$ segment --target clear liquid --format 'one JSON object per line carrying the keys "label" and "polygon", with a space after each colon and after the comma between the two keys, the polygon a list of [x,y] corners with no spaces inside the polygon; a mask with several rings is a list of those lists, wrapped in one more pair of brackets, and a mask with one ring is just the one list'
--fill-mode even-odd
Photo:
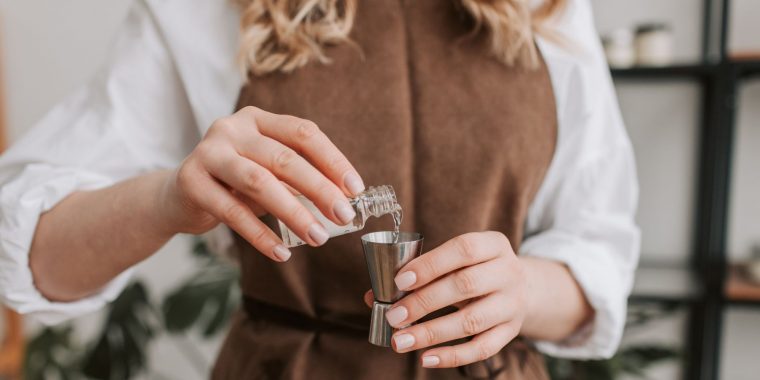
{"label": "clear liquid", "polygon": [[399,204],[396,210],[391,213],[392,218],[394,223],[393,240],[394,243],[397,243],[400,231],[400,227],[403,217],[403,213],[401,208]]}

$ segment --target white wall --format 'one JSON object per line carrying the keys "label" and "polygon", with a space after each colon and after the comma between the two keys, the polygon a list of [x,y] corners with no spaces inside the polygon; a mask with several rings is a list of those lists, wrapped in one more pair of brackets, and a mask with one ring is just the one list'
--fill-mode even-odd
{"label": "white wall", "polygon": [[91,76],[102,60],[112,36],[123,18],[130,1],[126,0],[110,0],[106,2],[95,0],[69,0],[65,1],[45,0],[0,0],[0,22],[3,41],[3,59],[5,67],[6,94],[11,137],[16,137],[41,117],[44,112]]}

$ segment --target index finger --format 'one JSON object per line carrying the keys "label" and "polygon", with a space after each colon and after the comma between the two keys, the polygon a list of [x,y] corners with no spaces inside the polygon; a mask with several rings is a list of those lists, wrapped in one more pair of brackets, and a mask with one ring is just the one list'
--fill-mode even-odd
{"label": "index finger", "polygon": [[400,290],[412,290],[421,287],[442,276],[459,269],[481,263],[497,257],[503,251],[505,242],[509,244],[507,239],[503,234],[495,232],[478,232],[458,236],[413,260],[400,269],[394,281]]}
{"label": "index finger", "polygon": [[251,116],[262,134],[274,139],[288,146],[306,158],[329,179],[338,186],[348,195],[356,195],[364,191],[365,186],[357,171],[345,156],[318,127],[314,122],[293,116],[275,114],[253,107],[249,107],[240,111]]}

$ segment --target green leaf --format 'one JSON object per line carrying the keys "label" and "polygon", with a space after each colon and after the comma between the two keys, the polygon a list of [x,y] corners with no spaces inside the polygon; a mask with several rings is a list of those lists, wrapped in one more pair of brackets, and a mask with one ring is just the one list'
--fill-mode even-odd
{"label": "green leaf", "polygon": [[135,282],[126,288],[118,298],[111,304],[102,330],[97,339],[95,344],[85,357],[83,371],[89,377],[100,379],[124,379],[132,377],[145,369],[147,363],[146,348],[155,335],[157,324],[155,313],[149,301],[146,289],[141,282]]}
{"label": "green leaf", "polygon": [[76,349],[71,342],[72,328],[69,324],[56,328],[48,327],[44,328],[29,341],[26,348],[26,354],[24,360],[24,378],[28,380],[47,379],[78,379],[82,377],[77,367]]}
{"label": "green leaf", "polygon": [[205,244],[200,240],[195,246],[193,251],[195,256],[203,259],[202,266],[199,271],[167,295],[162,306],[164,321],[167,330],[173,333],[181,333],[196,327],[206,337],[213,336],[227,326],[231,316],[239,304],[240,292],[238,282],[239,274],[238,270],[226,261],[213,254],[209,253]]}
{"label": "green leaf", "polygon": [[635,346],[626,348],[619,353],[621,368],[623,372],[638,376],[642,378],[645,377],[644,370],[649,367],[658,363],[678,358],[679,356],[679,351],[673,348],[669,347],[653,345],[644,345],[640,346]]}
{"label": "green leaf", "polygon": [[204,296],[204,292],[199,290],[194,284],[190,283],[169,294],[165,300],[162,307],[166,329],[170,332],[181,332],[186,330],[197,322],[206,304],[200,301]]}

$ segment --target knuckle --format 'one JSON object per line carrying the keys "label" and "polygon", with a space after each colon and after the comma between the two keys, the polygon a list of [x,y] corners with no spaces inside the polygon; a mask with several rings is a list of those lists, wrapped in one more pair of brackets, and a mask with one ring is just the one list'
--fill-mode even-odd
{"label": "knuckle", "polygon": [[478,281],[474,275],[470,272],[465,270],[457,271],[453,276],[454,283],[457,290],[461,295],[467,296],[471,296],[475,295],[478,291],[479,286]]}
{"label": "knuckle", "polygon": [[237,204],[231,204],[223,209],[221,217],[224,222],[229,224],[230,223],[234,223],[242,220],[245,216],[246,210],[241,205]]}
{"label": "knuckle", "polygon": [[498,246],[503,248],[499,251],[503,253],[505,249],[511,248],[511,243],[508,238],[504,233],[496,231],[491,231],[490,233],[494,240],[498,245]]}
{"label": "knuckle", "polygon": [[293,150],[289,148],[284,148],[277,152],[274,157],[273,167],[279,170],[285,169],[292,165],[298,158],[297,153]]}
{"label": "knuckle", "polygon": [[214,144],[206,140],[201,142],[196,146],[195,151],[195,155],[202,161],[206,161],[214,156],[215,151],[217,150]]}
{"label": "knuckle", "polygon": [[314,216],[304,207],[299,205],[293,207],[287,214],[290,220],[300,223],[308,224]]}
{"label": "knuckle", "polygon": [[300,139],[309,139],[316,136],[320,133],[320,129],[317,124],[309,120],[299,119],[296,130],[296,136]]}
{"label": "knuckle", "polygon": [[423,314],[434,311],[434,302],[428,291],[418,291],[413,293],[413,300],[421,310]]}
{"label": "knuckle", "polygon": [[228,117],[223,117],[215,120],[212,124],[208,131],[209,135],[224,134],[224,135],[229,134],[234,130],[234,123],[231,117],[227,116]]}
{"label": "knuckle", "polygon": [[328,180],[321,180],[315,185],[316,194],[319,194],[320,199],[322,199],[326,202],[331,202],[335,199],[339,199],[344,198],[342,191],[333,183]]}
{"label": "knuckle", "polygon": [[473,246],[470,235],[461,235],[454,238],[453,243],[460,256],[469,262],[475,260],[477,257],[477,253]]}
{"label": "knuckle", "polygon": [[438,343],[437,338],[438,340],[438,335],[434,329],[429,326],[425,325],[422,325],[422,330],[421,334],[424,341],[424,346],[427,346],[432,345]]}
{"label": "knuckle", "polygon": [[466,312],[463,317],[463,332],[468,336],[472,336],[484,330],[485,324],[485,320],[481,314],[473,312]]}
{"label": "knuckle", "polygon": [[[424,255],[420,258],[419,265],[422,273],[426,274],[426,277],[430,279],[436,278],[441,275],[440,270],[438,266],[435,261],[430,259]],[[417,271],[418,275],[421,273]],[[419,282],[422,279],[418,279]],[[413,267],[409,269],[414,269]]]}
{"label": "knuckle", "polygon": [[269,240],[269,235],[266,229],[262,228],[260,228],[255,231],[254,231],[252,236],[253,242],[255,242],[262,245]]}
{"label": "knuckle", "polygon": [[238,113],[251,114],[256,114],[260,109],[254,106],[249,105],[242,108],[238,111]]}
{"label": "knuckle", "polygon": [[486,342],[480,342],[476,344],[476,348],[477,352],[476,357],[479,361],[488,359],[496,353],[493,345]]}
{"label": "knuckle", "polygon": [[495,236],[498,241],[504,244],[511,244],[508,237],[503,233],[501,232],[491,232],[497,236]]}
{"label": "knuckle", "polygon": [[339,154],[335,154],[328,158],[328,167],[332,170],[338,172],[342,172],[348,170],[350,167],[347,160],[343,155]]}
{"label": "knuckle", "polygon": [[457,367],[461,366],[465,364],[461,355],[461,352],[457,349],[452,349],[450,356],[450,360],[452,368],[453,367]]}
{"label": "knuckle", "polygon": [[259,168],[250,170],[244,180],[244,190],[250,194],[260,194],[269,184],[271,180],[271,176],[264,170]]}

